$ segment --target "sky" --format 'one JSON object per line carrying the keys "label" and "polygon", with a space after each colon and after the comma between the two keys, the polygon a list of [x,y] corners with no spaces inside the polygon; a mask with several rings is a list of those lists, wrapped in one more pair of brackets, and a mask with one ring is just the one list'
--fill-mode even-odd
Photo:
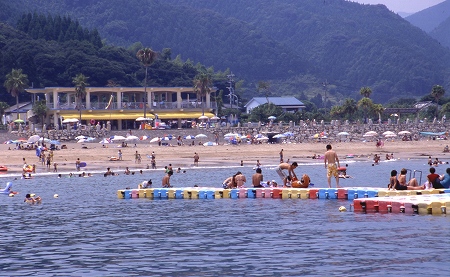
{"label": "sky", "polygon": [[446,0],[353,0],[353,1],[366,4],[383,4],[389,9],[397,13],[403,12],[404,13],[414,13],[435,5],[445,1]]}

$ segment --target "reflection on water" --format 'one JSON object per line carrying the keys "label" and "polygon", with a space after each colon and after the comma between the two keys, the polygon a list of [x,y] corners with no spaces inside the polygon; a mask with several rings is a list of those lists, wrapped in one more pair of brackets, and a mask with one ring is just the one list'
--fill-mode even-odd
{"label": "reflection on water", "polygon": [[[394,214],[368,214],[340,213],[337,208],[342,205],[349,206],[349,201],[281,199],[159,200],[138,199],[126,200],[116,198],[116,190],[129,186],[136,187],[140,181],[152,178],[156,187],[163,173],[159,171],[130,176],[104,177],[98,174],[90,178],[57,178],[53,176],[14,181],[14,189],[22,193],[15,197],[1,196],[0,205],[3,215],[0,260],[2,276],[239,276],[298,276],[303,275],[326,276],[384,276],[388,275],[449,276],[450,270],[446,262],[450,254],[449,240],[445,239],[450,230],[450,219],[445,216],[414,216]],[[370,163],[349,163],[349,174],[356,178],[342,181],[343,186],[384,186],[387,182],[390,170],[404,167],[427,171],[423,161],[409,161],[408,163],[394,162],[372,167]],[[250,179],[252,168],[188,169],[186,174],[175,174],[172,183],[176,186],[198,185],[220,187],[222,180],[240,169]],[[298,173],[308,172],[317,187],[325,187],[325,170],[322,164],[300,166]],[[30,191],[43,197],[43,205],[31,206],[22,202],[24,195]],[[265,179],[278,179],[272,167],[264,167],[263,172]],[[56,192],[60,198],[52,198]],[[5,182],[11,178],[0,178]]]}

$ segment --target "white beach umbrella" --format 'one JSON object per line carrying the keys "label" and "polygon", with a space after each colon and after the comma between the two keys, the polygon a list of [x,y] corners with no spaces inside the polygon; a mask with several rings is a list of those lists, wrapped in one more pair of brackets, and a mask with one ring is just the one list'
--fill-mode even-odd
{"label": "white beach umbrella", "polygon": [[198,119],[202,120],[206,120],[210,118],[209,117],[205,115],[203,115],[198,118]]}
{"label": "white beach umbrella", "polygon": [[257,138],[257,141],[265,141],[270,139],[267,137],[263,137],[265,136]]}
{"label": "white beach umbrella", "polygon": [[203,146],[216,146],[217,144],[213,142],[209,141],[205,143],[203,143]]}
{"label": "white beach umbrella", "polygon": [[117,141],[122,141],[126,140],[126,138],[122,136],[118,135],[116,135],[112,137],[112,141],[116,142]]}
{"label": "white beach umbrella", "polygon": [[74,118],[67,118],[69,119],[65,119],[61,122],[64,123],[75,123],[79,121],[78,119]]}
{"label": "white beach umbrella", "polygon": [[88,137],[81,135],[76,137],[75,136],[75,140],[85,139]]}
{"label": "white beach umbrella", "polygon": [[407,135],[411,134],[411,132],[409,131],[404,130],[406,131],[401,131],[397,134],[400,135]]}
{"label": "white beach umbrella", "polygon": [[274,136],[272,137],[274,138],[283,138],[287,137],[283,134],[278,134]]}
{"label": "white beach umbrella", "polygon": [[27,141],[29,143],[34,143],[38,141],[39,141],[40,137],[39,135],[33,135],[29,137]]}
{"label": "white beach umbrella", "polygon": [[385,135],[385,137],[392,138],[393,137],[397,137],[397,136],[394,132],[393,134],[389,134]]}
{"label": "white beach umbrella", "polygon": [[190,140],[194,140],[195,138],[195,136],[191,135],[187,135],[189,136],[185,136],[184,139]]}
{"label": "white beach umbrella", "polygon": [[106,138],[104,138],[98,143],[105,144],[109,144],[110,143],[110,139]]}
{"label": "white beach umbrella", "polygon": [[152,143],[159,142],[160,140],[160,138],[158,137],[156,137],[152,139],[151,138],[150,143]]}
{"label": "white beach umbrella", "polygon": [[386,136],[390,135],[388,136],[395,135],[395,133],[391,131],[386,131],[382,133],[382,135]]}
{"label": "white beach umbrella", "polygon": [[346,136],[351,135],[347,132],[340,132],[336,135],[339,136]]}
{"label": "white beach umbrella", "polygon": [[377,132],[373,131],[369,131],[367,132],[362,136],[368,137],[371,136],[376,136],[377,134]]}
{"label": "white beach umbrella", "polygon": [[140,139],[136,136],[132,135],[128,136],[127,136],[125,140],[126,141],[136,141]]}
{"label": "white beach umbrella", "polygon": [[197,139],[207,138],[207,135],[203,134],[199,134],[194,137]]}
{"label": "white beach umbrella", "polygon": [[150,118],[139,117],[134,121],[150,121],[154,119]]}
{"label": "white beach umbrella", "polygon": [[234,137],[239,137],[239,134],[233,133],[228,133],[224,135],[225,138]]}

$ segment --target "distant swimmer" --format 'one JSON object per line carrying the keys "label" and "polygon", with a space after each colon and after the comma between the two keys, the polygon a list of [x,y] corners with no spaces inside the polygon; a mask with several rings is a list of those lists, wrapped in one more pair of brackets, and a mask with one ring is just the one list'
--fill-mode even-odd
{"label": "distant swimmer", "polygon": [[138,185],[138,187],[139,189],[143,189],[152,187],[152,179],[147,180],[149,181],[144,181]]}
{"label": "distant swimmer", "polygon": [[163,177],[162,182],[162,187],[164,188],[168,188],[172,187],[170,183],[170,178],[173,174],[173,171],[168,171],[166,175]]}
{"label": "distant swimmer", "polygon": [[40,196],[34,197],[30,194],[26,194],[24,201],[25,202],[29,204],[40,204],[42,200]]}
{"label": "distant swimmer", "polygon": [[260,187],[264,187],[263,183],[263,177],[261,168],[257,168],[255,174],[253,174],[252,179],[252,183],[253,187],[257,188]]}
{"label": "distant swimmer", "polygon": [[327,171],[327,177],[328,187],[331,188],[331,177],[334,176],[336,181],[336,187],[339,188],[339,178],[338,169],[340,166],[339,160],[338,156],[334,150],[332,150],[332,147],[329,143],[326,147],[327,152],[326,150],[324,157],[324,161],[325,167]]}
{"label": "distant swimmer", "polygon": [[[298,166],[297,162],[293,162],[292,164],[284,163],[279,164],[279,165],[276,169],[277,174],[279,175],[283,183],[288,175],[291,179],[293,178],[297,179],[297,177],[294,171]],[[287,170],[287,174],[283,171],[286,170]]]}

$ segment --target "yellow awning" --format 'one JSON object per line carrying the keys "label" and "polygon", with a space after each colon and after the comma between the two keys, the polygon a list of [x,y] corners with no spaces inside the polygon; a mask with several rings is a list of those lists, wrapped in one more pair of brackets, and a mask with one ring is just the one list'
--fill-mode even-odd
{"label": "yellow awning", "polygon": [[[143,112],[129,112],[131,113],[123,112],[117,112],[119,111],[111,112],[104,112],[106,111],[98,112],[93,112],[83,111],[81,117],[82,120],[92,120],[90,119],[99,120],[119,120],[117,119],[126,120],[134,120],[138,118],[139,117],[143,117]],[[59,112],[60,116],[64,117],[64,119],[74,118],[79,119],[79,113],[68,112],[68,113],[63,112]],[[147,112],[147,117],[150,118],[154,118],[154,117],[151,113]]]}
{"label": "yellow awning", "polygon": [[[159,119],[198,119],[201,115],[202,117],[202,112],[188,112],[184,111],[186,112],[158,112],[154,114],[157,114]],[[211,117],[215,116],[214,114],[205,112],[204,115],[205,115],[211,118]]]}
{"label": "yellow awning", "polygon": [[[97,110],[90,112],[87,110],[82,111],[81,120],[92,120],[90,119],[98,120],[134,120],[139,117],[143,117],[143,112],[118,112],[120,111],[109,112],[108,110],[102,111]],[[158,118],[161,119],[197,119],[202,116],[202,112],[176,112],[170,111],[172,112],[157,112]],[[73,118],[79,119],[79,113],[71,111],[66,112],[62,111],[58,114],[66,119]],[[147,118],[155,118],[154,114],[147,112]],[[205,112],[204,114],[210,118],[216,115],[209,113]]]}

